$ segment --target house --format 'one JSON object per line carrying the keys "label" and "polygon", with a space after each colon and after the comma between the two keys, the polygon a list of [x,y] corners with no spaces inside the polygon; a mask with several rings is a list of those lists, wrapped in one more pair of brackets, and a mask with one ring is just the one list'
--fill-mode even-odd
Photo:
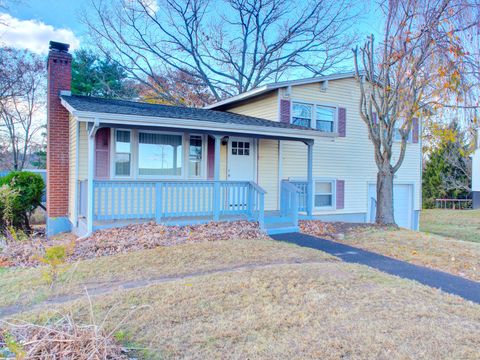
{"label": "house", "polygon": [[[352,73],[341,74],[266,85],[201,109],[76,96],[70,95],[71,59],[67,45],[51,42],[48,60],[48,170],[47,231],[48,235],[71,230],[83,236],[96,229],[149,220],[167,224],[186,224],[243,219],[255,220],[271,234],[297,230],[298,219],[319,219],[333,221],[368,222],[375,219],[376,167],[366,127],[358,113],[359,90]],[[395,219],[400,226],[418,229],[421,193],[421,146],[418,135],[418,124],[414,124],[404,163],[395,178]]]}

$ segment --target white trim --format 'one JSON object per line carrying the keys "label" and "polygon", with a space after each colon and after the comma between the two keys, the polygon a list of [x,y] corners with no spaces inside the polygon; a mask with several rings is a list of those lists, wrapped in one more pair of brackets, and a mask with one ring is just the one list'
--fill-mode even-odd
{"label": "white trim", "polygon": [[[322,177],[318,178],[314,178],[313,180],[314,184],[314,188],[312,194],[313,211],[319,213],[323,212],[324,211],[329,211],[336,210],[336,183],[337,179],[333,178],[325,177]],[[316,191],[315,193],[316,183],[318,182],[331,183],[331,188],[332,202],[331,206],[327,206],[317,207],[315,205],[315,197]]]}
{"label": "white trim", "polygon": [[311,84],[311,83],[324,82],[330,80],[337,80],[349,78],[353,78],[356,76],[352,71],[347,73],[341,73],[324,76],[313,77],[288,81],[284,81],[275,83],[267,84],[262,86],[243,93],[215,103],[204,107],[206,109],[213,109],[218,107],[224,105],[251,98],[273,90],[275,90],[284,87]]}
{"label": "white trim", "polygon": [[[190,180],[206,180],[208,171],[207,166],[208,157],[207,152],[207,148],[208,138],[205,134],[191,133],[186,132],[184,136],[186,144],[184,154],[185,152],[185,170],[186,178]],[[197,136],[201,137],[202,143],[201,173],[200,176],[191,176],[190,171],[189,163],[190,149],[190,136]]]}
{"label": "white trim", "polygon": [[[78,197],[79,197],[78,185],[79,179],[79,153],[80,131],[80,123],[76,122],[76,147],[75,162],[75,166],[74,193],[74,206],[73,223],[74,227],[78,226],[78,212],[79,201]],[[70,122],[70,117],[69,120]]]}

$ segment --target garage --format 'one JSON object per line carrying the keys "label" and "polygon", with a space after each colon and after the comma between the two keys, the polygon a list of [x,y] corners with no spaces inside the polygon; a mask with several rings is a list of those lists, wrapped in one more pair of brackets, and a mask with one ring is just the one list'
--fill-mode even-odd
{"label": "garage", "polygon": [[[394,216],[396,224],[401,227],[413,229],[412,223],[413,215],[413,184],[394,184]],[[368,216],[369,222],[375,222],[376,208],[376,184],[369,184],[368,191]]]}

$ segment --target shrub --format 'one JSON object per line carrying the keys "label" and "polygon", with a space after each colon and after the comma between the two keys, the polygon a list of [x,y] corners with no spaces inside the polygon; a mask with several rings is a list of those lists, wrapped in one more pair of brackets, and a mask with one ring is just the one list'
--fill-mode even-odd
{"label": "shrub", "polygon": [[40,175],[30,172],[17,171],[10,173],[4,177],[0,178],[0,187],[2,190],[2,194],[0,194],[0,213],[2,217],[0,221],[0,227],[4,229],[7,225],[22,229],[26,231],[30,231],[30,227],[28,217],[31,212],[41,205],[41,200],[45,185],[43,179]]}
{"label": "shrub", "polygon": [[48,285],[52,286],[57,279],[60,274],[60,265],[64,264],[73,251],[74,244],[73,243],[67,246],[58,245],[49,247],[45,249],[45,254],[41,257],[39,259],[41,262],[47,265],[47,267],[42,274],[44,279]]}

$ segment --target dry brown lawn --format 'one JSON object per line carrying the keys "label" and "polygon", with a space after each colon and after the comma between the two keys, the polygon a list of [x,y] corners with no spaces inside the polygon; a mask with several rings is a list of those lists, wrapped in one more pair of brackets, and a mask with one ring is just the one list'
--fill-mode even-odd
{"label": "dry brown lawn", "polygon": [[274,262],[317,261],[338,261],[334,257],[322,252],[287,244],[281,244],[272,240],[229,240],[227,241],[202,242],[179,245],[132,252],[127,254],[107,256],[81,261],[63,266],[59,279],[51,289],[45,282],[41,274],[45,268],[21,268],[4,270],[0,277],[0,307],[12,305],[29,305],[63,295],[74,295],[83,294],[84,288],[91,289],[107,286],[114,286],[119,282],[134,281],[143,281],[160,277],[178,276],[198,272],[203,272],[239,266],[268,264]]}
{"label": "dry brown lawn", "polygon": [[[375,359],[478,359],[480,355],[480,306],[416,283],[396,278],[362,266],[333,262],[280,265],[271,268],[239,271],[232,273],[206,275],[184,280],[177,280],[140,289],[124,290],[93,299],[93,306],[98,322],[105,320],[106,329],[113,329],[122,324],[115,332],[116,337],[133,347],[139,348],[138,357],[146,359]],[[24,314],[23,318],[40,322],[59,312],[71,312],[76,319],[88,321],[90,309],[87,300],[83,299],[46,311]]]}
{"label": "dry brown lawn", "polygon": [[438,235],[412,231],[404,229],[397,230],[393,229],[388,230],[375,228],[369,228],[365,229],[358,229],[347,234],[346,238],[335,240],[341,242],[405,261],[462,276],[475,281],[480,281],[480,243],[468,242],[445,237]]}

